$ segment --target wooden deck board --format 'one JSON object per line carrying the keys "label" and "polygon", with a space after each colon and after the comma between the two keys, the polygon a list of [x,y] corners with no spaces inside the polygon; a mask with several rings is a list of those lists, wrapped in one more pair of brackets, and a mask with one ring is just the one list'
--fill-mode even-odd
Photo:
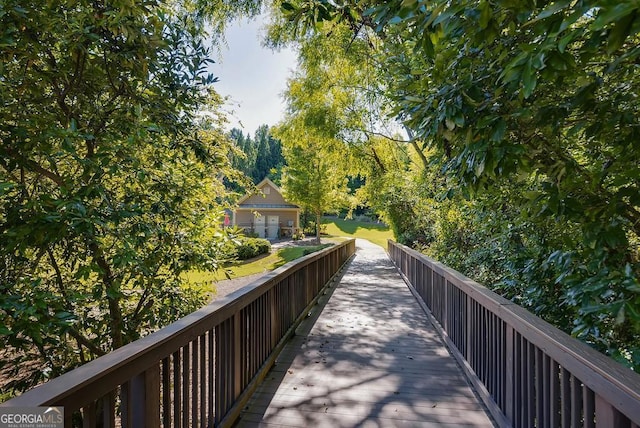
{"label": "wooden deck board", "polygon": [[300,327],[241,416],[237,427],[430,427],[444,426],[492,427],[493,423],[469,386],[460,369],[382,249],[359,239],[357,253],[337,287],[327,294],[318,308]]}

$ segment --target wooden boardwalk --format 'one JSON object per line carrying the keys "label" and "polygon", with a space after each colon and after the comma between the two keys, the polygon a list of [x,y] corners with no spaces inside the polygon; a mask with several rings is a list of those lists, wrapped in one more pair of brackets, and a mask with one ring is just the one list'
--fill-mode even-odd
{"label": "wooden boardwalk", "polygon": [[358,251],[338,285],[325,296],[314,313],[302,324],[241,416],[237,427],[441,427],[492,427],[493,423],[471,389],[454,359],[449,354],[439,337],[384,251],[380,247],[358,239]]}

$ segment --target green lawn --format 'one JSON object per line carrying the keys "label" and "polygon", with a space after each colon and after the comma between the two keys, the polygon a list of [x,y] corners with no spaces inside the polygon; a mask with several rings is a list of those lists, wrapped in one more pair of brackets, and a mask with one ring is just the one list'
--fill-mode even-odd
{"label": "green lawn", "polygon": [[[226,268],[228,274],[231,279],[271,271],[291,261],[327,247],[332,244],[324,244],[313,246],[303,246],[289,247],[280,249],[276,252],[246,261],[242,261],[236,262]],[[186,276],[190,282],[213,282],[228,279],[223,270],[215,272],[207,272],[197,271],[189,272]]]}
{"label": "green lawn", "polygon": [[330,217],[325,217],[322,222],[326,227],[326,233],[331,237],[338,237],[361,238],[369,240],[369,241],[386,249],[388,239],[394,239],[393,234],[389,227],[380,224],[341,219]]}
{"label": "green lawn", "polygon": [[[325,248],[331,244],[311,246],[299,246],[283,248],[276,252],[247,261],[237,262],[226,267],[230,279],[271,271],[289,262],[312,252]],[[389,227],[375,223],[361,222],[330,217],[322,218],[329,238],[363,238],[386,249],[388,239],[393,239],[393,234]],[[227,279],[226,273],[221,270],[216,272],[205,272],[195,271],[187,273],[186,276],[190,282],[211,283]]]}

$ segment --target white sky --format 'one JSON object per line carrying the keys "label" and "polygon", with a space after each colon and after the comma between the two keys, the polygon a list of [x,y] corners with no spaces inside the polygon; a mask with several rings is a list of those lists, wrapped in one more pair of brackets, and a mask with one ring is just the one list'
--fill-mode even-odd
{"label": "white sky", "polygon": [[212,73],[220,79],[213,86],[220,95],[231,97],[226,110],[231,111],[228,128],[241,128],[244,132],[252,135],[261,124],[275,125],[283,118],[285,106],[281,95],[286,88],[286,81],[296,66],[296,53],[289,49],[275,52],[261,46],[261,37],[265,14],[255,19],[238,21],[228,28],[226,35],[228,47],[221,47],[221,56],[212,67]]}

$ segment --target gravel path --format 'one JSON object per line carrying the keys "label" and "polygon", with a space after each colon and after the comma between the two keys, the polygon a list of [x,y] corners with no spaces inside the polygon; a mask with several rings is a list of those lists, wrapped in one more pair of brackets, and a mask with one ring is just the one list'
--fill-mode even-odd
{"label": "gravel path", "polygon": [[223,297],[239,289],[248,285],[266,274],[266,272],[256,274],[233,279],[226,280],[220,281],[216,283],[216,287],[217,293],[211,300],[214,301]]}

